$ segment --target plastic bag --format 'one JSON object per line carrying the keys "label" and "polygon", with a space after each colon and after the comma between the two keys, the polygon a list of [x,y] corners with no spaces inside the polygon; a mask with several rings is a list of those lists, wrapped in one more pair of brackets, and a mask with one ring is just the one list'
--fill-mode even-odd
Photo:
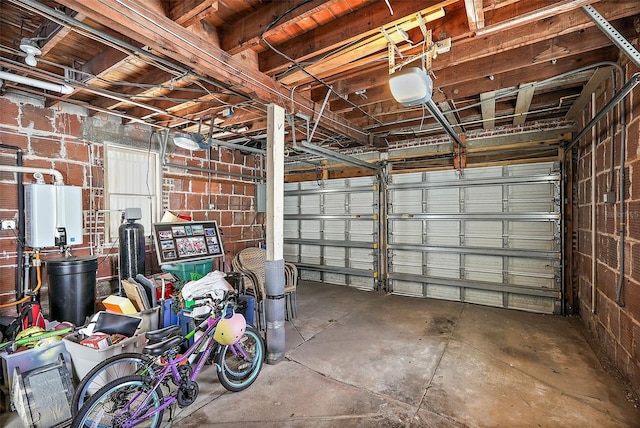
{"label": "plastic bag", "polygon": [[225,272],[216,271],[210,272],[199,280],[187,282],[182,288],[181,292],[184,299],[187,300],[209,297],[215,299],[222,299],[227,291],[233,291],[233,287],[224,279],[226,275]]}

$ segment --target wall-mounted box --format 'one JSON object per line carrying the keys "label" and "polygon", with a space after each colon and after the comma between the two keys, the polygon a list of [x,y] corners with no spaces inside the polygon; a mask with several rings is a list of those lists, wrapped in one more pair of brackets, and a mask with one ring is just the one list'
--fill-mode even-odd
{"label": "wall-mounted box", "polygon": [[267,204],[266,200],[267,192],[266,183],[256,183],[256,212],[263,213],[267,211]]}
{"label": "wall-mounted box", "polygon": [[25,189],[25,244],[30,247],[35,248],[53,247],[58,245],[57,240],[61,235],[63,229],[67,245],[77,245],[83,243],[82,191],[81,187],[40,184],[26,184]]}

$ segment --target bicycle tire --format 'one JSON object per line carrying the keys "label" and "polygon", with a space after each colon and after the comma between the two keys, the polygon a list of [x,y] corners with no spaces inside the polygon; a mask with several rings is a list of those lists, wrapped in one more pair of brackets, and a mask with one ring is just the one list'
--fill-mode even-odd
{"label": "bicycle tire", "polygon": [[[236,345],[228,345],[220,346],[215,355],[215,360],[217,373],[220,383],[228,390],[234,392],[239,392],[249,387],[255,380],[261,370],[264,361],[265,353],[264,342],[258,330],[250,325],[247,325],[245,332],[243,336]],[[239,355],[234,354],[231,347],[242,347],[242,349],[249,358],[249,361],[243,358]]]}
{"label": "bicycle tire", "polygon": [[152,359],[145,355],[137,353],[123,353],[112,356],[101,362],[90,370],[82,379],[79,383],[75,391],[72,399],[71,408],[74,413],[79,410],[90,396],[111,381],[128,375],[139,374],[144,374],[153,375],[153,371],[142,373],[147,367],[152,368]]}
{"label": "bicycle tire", "polygon": [[[154,378],[137,375],[131,375],[110,382],[90,397],[74,417],[71,424],[71,428],[80,428],[91,427],[102,428],[119,426],[127,420],[127,416],[121,412],[129,400],[141,391],[144,393],[137,397],[138,404],[146,403],[145,408],[140,410],[142,414],[151,408],[157,408],[162,404],[163,396],[161,388],[154,389],[150,381]],[[161,409],[149,419],[135,426],[155,428],[161,427],[164,409]],[[118,420],[113,421],[114,417]]]}

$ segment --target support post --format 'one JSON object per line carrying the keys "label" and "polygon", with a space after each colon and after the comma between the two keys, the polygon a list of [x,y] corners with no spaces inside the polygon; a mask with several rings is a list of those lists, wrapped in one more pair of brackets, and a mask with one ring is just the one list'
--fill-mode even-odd
{"label": "support post", "polygon": [[266,334],[267,354],[266,359],[268,364],[276,364],[284,357],[285,337],[284,323],[285,317],[284,272],[283,244],[284,222],[284,151],[285,119],[284,108],[270,103],[267,110],[267,202],[266,235],[267,247],[265,273],[266,301],[265,309],[267,329]]}

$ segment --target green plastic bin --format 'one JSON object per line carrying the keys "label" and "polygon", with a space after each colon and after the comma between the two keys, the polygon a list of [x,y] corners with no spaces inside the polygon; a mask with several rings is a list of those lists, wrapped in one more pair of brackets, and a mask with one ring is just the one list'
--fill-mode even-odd
{"label": "green plastic bin", "polygon": [[206,259],[204,260],[186,262],[180,262],[161,265],[161,269],[176,276],[178,279],[186,281],[192,280],[192,274],[198,274],[198,279],[201,277],[212,271],[212,264],[213,259]]}

